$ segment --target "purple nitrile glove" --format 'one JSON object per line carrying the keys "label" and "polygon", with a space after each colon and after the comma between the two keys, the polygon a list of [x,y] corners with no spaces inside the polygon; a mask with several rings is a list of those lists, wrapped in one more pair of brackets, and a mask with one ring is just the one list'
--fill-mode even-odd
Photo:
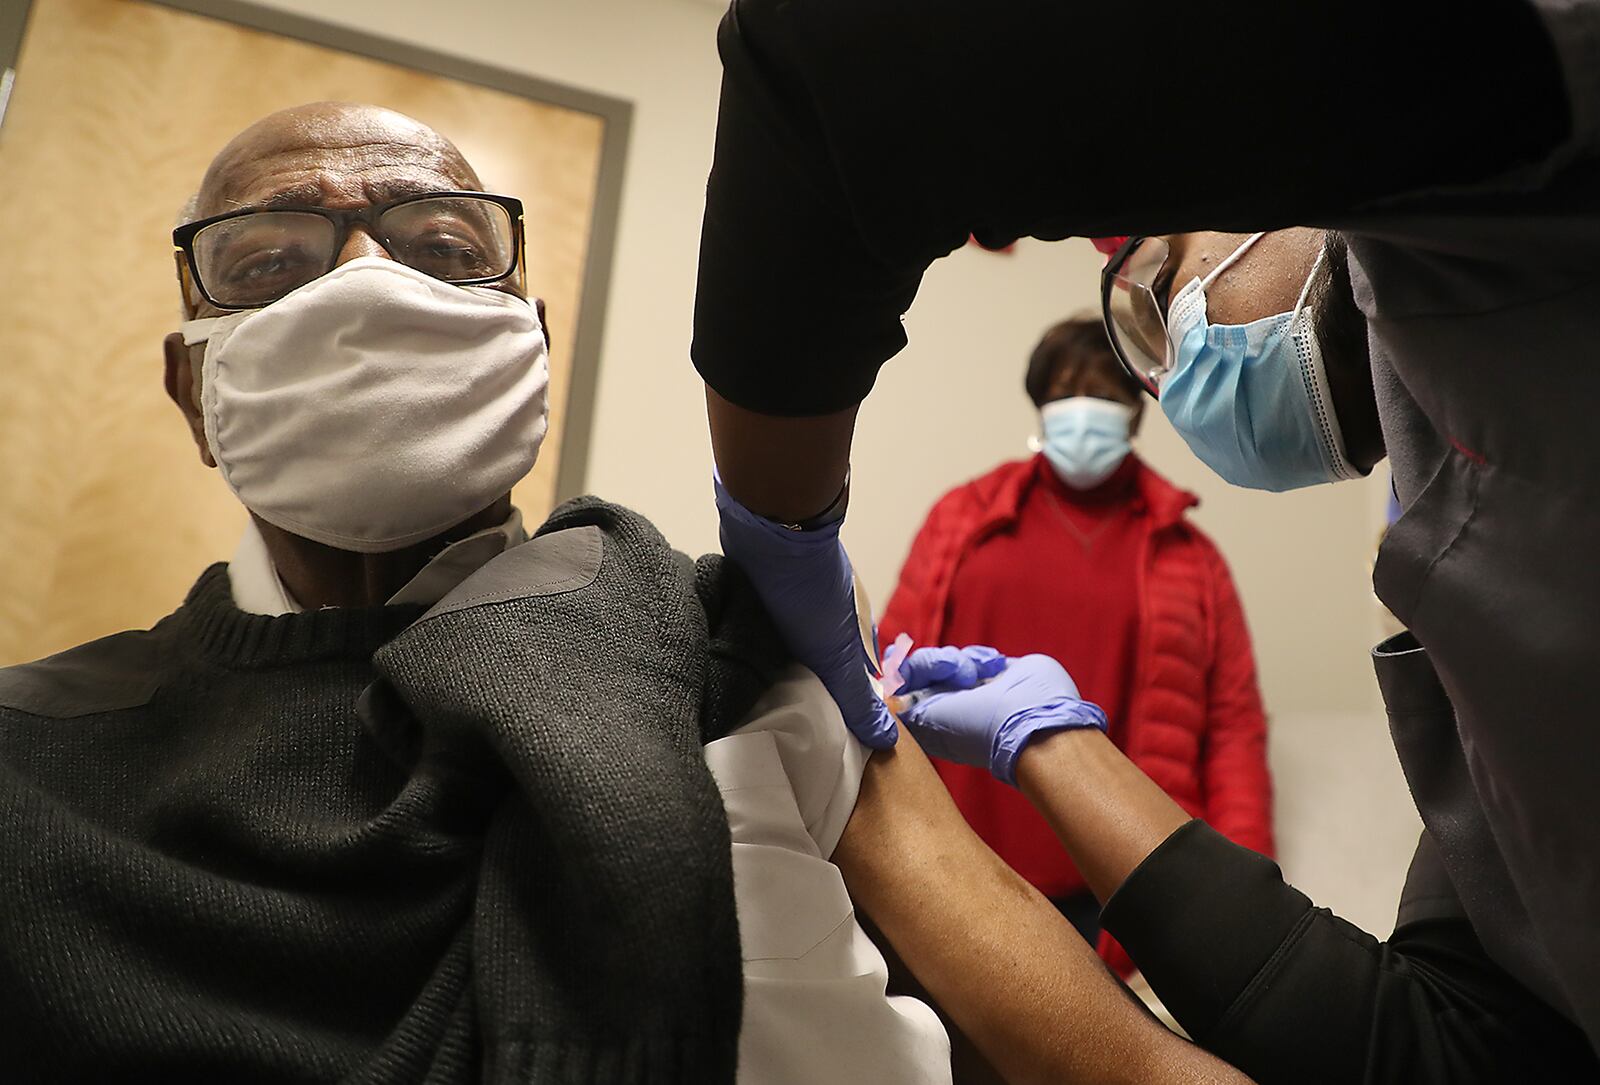
{"label": "purple nitrile glove", "polygon": [[841,521],[814,530],[793,531],[751,512],[738,502],[716,477],[714,481],[723,553],[744,571],[797,660],[817,674],[840,709],[847,728],[866,746],[879,749],[893,746],[899,734],[894,720],[868,680],[868,666],[876,666],[863,645],[857,615],[852,568],[838,536]]}
{"label": "purple nitrile glove", "polygon": [[985,646],[962,648],[930,648],[915,650],[900,667],[904,682],[896,694],[918,693],[900,715],[929,754],[967,765],[986,767],[998,780],[1015,787],[1016,762],[1027,743],[1042,734],[1065,729],[1092,727],[1107,731],[1107,720],[1102,708],[1081,699],[1075,683],[1057,661],[1040,653],[1011,659]]}
{"label": "purple nitrile glove", "polygon": [[916,649],[902,662],[900,670],[902,681],[901,690],[885,690],[890,694],[928,689],[935,686],[945,689],[968,689],[1005,671],[1008,659],[997,650],[986,646],[972,646],[965,648],[945,646]]}

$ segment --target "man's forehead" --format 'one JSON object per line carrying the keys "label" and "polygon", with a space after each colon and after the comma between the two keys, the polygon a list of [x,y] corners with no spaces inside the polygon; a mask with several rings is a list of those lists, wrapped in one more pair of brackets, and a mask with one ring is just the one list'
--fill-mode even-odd
{"label": "man's forehead", "polygon": [[405,116],[381,108],[319,104],[272,115],[242,132],[220,152],[209,168],[201,188],[202,211],[208,214],[237,207],[286,202],[329,204],[373,202],[419,191],[480,188],[476,175],[453,144],[428,127]]}
{"label": "man's forehead", "polygon": [[348,206],[377,203],[423,192],[478,188],[474,177],[428,156],[396,154],[347,156],[322,152],[312,154],[275,156],[243,163],[223,176],[216,185],[207,188],[201,202],[208,214],[244,207],[270,207],[275,205]]}

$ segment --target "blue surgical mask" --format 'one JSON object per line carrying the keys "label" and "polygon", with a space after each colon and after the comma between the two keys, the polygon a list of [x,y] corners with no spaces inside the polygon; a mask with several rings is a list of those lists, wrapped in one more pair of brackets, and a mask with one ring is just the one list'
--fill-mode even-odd
{"label": "blue surgical mask", "polygon": [[1085,490],[1098,486],[1114,473],[1130,452],[1129,429],[1134,409],[1122,403],[1094,397],[1072,397],[1047,403],[1040,409],[1043,435],[1040,447],[1060,479],[1071,488]]}
{"label": "blue surgical mask", "polygon": [[1159,401],[1164,413],[1195,454],[1223,479],[1238,486],[1277,492],[1362,476],[1347,459],[1306,297],[1323,258],[1320,254],[1293,310],[1242,325],[1208,324],[1205,290],[1263,235],[1257,233],[1203,279],[1195,278],[1174,297],[1167,314],[1167,330],[1175,351],[1171,372],[1161,381]]}

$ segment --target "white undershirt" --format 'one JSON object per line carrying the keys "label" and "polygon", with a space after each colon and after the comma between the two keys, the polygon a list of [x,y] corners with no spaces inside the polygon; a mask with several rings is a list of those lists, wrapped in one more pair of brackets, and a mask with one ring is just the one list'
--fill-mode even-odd
{"label": "white undershirt", "polygon": [[[739,1045],[738,1080],[746,1085],[944,1085],[951,1080],[949,1038],[933,1011],[915,998],[886,996],[887,969],[881,953],[860,928],[839,870],[828,860],[853,810],[868,752],[846,731],[837,707],[813,673],[795,665],[759,701],[742,727],[704,747],[705,759],[717,783],[729,820],[744,982],[744,1010]],[[388,602],[434,604],[492,558],[527,539],[518,511],[504,523],[449,545]],[[251,522],[228,569],[234,602],[246,612],[277,615],[300,611],[273,566],[262,536]]]}
{"label": "white undershirt", "polygon": [[[437,602],[478,569],[504,551],[527,540],[520,511],[513,507],[507,519],[499,525],[487,528],[448,545],[385,603],[389,605],[409,603],[427,606]],[[303,610],[282,582],[254,520],[248,522],[229,567],[234,602],[244,612],[269,615],[297,614]]]}

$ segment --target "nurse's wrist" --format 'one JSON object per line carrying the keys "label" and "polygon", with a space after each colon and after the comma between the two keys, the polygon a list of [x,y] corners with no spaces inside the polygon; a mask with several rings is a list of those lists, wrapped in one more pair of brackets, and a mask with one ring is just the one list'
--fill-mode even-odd
{"label": "nurse's wrist", "polygon": [[1060,781],[1083,765],[1086,751],[1089,747],[1110,742],[1104,731],[1093,727],[1077,727],[1049,731],[1034,735],[1022,748],[1016,759],[1014,771],[1014,785],[1026,795],[1037,791],[1046,780]]}
{"label": "nurse's wrist", "polygon": [[841,524],[847,512],[850,488],[850,472],[847,467],[841,487],[831,502],[817,513],[792,521],[772,520],[789,531],[800,532],[813,532],[826,529]]}
{"label": "nurse's wrist", "polygon": [[1058,698],[1042,705],[1034,706],[1009,718],[996,732],[991,753],[991,772],[1000,781],[1014,787],[1020,786],[1018,775],[1019,767],[1026,753],[1055,736],[1080,732],[1090,732],[1104,736],[1108,728],[1107,716],[1098,705],[1075,698]]}
{"label": "nurse's wrist", "polygon": [[1123,754],[1105,734],[1094,729],[1051,733],[1025,749],[1018,763],[1018,786],[1026,798],[1045,818],[1099,900],[1105,901],[1158,845],[1191,817]]}
{"label": "nurse's wrist", "polygon": [[748,410],[725,399],[707,386],[707,404],[714,458],[728,492],[754,514],[778,523],[802,522],[817,516],[836,499],[849,468],[851,441],[857,407],[827,415],[810,417],[779,417]]}

